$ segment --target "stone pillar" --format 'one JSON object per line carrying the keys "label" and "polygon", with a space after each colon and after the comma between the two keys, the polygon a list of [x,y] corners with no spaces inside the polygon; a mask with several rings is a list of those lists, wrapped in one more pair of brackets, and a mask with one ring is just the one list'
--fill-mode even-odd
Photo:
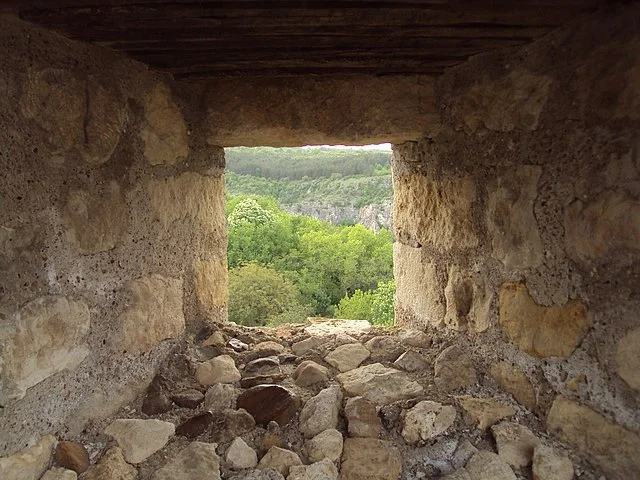
{"label": "stone pillar", "polygon": [[149,72],[144,66],[96,48],[78,44],[7,17],[0,17],[0,163],[3,173],[0,179],[0,392],[0,457],[16,450],[52,431],[79,431],[88,419],[109,415],[145,389],[160,361],[171,351],[174,341],[186,333],[197,331],[204,323],[226,320],[226,228],[224,216],[223,150],[206,144],[204,130],[199,127],[200,109],[191,89]]}

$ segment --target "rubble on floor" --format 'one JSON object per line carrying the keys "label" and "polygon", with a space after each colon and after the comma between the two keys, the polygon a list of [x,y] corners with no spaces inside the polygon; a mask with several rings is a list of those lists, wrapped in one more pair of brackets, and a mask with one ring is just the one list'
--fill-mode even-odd
{"label": "rubble on floor", "polygon": [[[516,388],[511,373],[504,391],[497,389],[495,381],[485,382],[462,345],[455,345],[455,338],[433,338],[424,332],[374,328],[363,322],[329,322],[254,329],[229,324],[216,326],[196,342],[183,342],[173,351],[143,396],[113,417],[91,425],[77,438],[58,438],[46,435],[39,444],[0,460],[0,477],[6,480],[70,479],[107,480],[190,480],[213,479],[242,480],[360,480],[435,479],[460,480],[572,480],[600,480],[598,475],[554,438],[544,434],[540,420],[529,408],[535,399],[526,388]],[[502,365],[491,367],[492,377],[506,367]]]}

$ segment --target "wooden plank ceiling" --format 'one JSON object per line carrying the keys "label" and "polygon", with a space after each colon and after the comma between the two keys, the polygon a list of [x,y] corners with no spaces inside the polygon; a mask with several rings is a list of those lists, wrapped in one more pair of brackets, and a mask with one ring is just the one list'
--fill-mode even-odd
{"label": "wooden plank ceiling", "polygon": [[41,0],[23,1],[0,1],[0,10],[18,14],[21,18],[57,31],[69,37],[114,49],[182,79],[197,80],[221,76],[233,76],[351,74],[424,74],[435,75],[475,54],[490,50],[526,43],[565,23],[580,14],[595,9],[607,0],[452,0],[286,1],[264,0],[196,1],[178,0]]}

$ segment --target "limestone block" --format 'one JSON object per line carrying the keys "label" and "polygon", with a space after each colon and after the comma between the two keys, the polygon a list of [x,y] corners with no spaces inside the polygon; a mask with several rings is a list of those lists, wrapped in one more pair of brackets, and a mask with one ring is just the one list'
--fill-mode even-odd
{"label": "limestone block", "polygon": [[408,372],[413,372],[424,371],[428,368],[429,364],[427,360],[420,354],[413,351],[409,350],[400,355],[393,365],[399,368]]}
{"label": "limestone block", "polygon": [[126,97],[116,87],[103,84],[98,78],[90,76],[87,80],[86,94],[88,98],[88,109],[86,113],[84,128],[84,142],[81,149],[81,154],[86,162],[93,165],[101,165],[109,160],[119,142],[125,127],[125,121],[127,116]]}
{"label": "limestone block", "polygon": [[456,398],[473,424],[477,424],[478,428],[483,431],[497,422],[504,418],[512,416],[516,413],[515,409],[496,400],[489,398],[483,398],[468,396],[458,396]]}
{"label": "limestone block", "polygon": [[463,93],[453,99],[451,108],[458,124],[473,132],[483,127],[494,131],[509,132],[515,130],[537,130],[539,118],[548,100],[553,79],[545,75],[537,75],[522,69],[514,69],[506,75],[496,78],[483,77]]}
{"label": "limestone block", "polygon": [[228,467],[234,470],[238,470],[256,467],[258,462],[257,453],[240,437],[236,437],[226,451],[225,458]]}
{"label": "limestone block", "polygon": [[186,158],[189,152],[189,142],[187,126],[181,111],[173,99],[170,90],[166,85],[158,83],[148,92],[144,99],[144,123],[141,127],[139,135],[144,144],[144,156],[152,166],[164,164],[174,165],[180,160]]}
{"label": "limestone block", "polygon": [[336,368],[341,372],[345,372],[356,368],[365,360],[370,356],[370,351],[361,344],[359,343],[352,343],[339,346],[325,357],[325,361]]}
{"label": "limestone block", "polygon": [[404,417],[402,435],[405,440],[411,444],[415,444],[423,440],[429,440],[443,433],[455,422],[456,416],[456,408],[431,401],[421,401],[412,408],[407,411]]}
{"label": "limestone block", "polygon": [[212,480],[220,480],[220,460],[216,452],[217,444],[213,443],[196,442],[192,442],[182,450],[163,467],[155,472],[152,476],[150,480],[199,480],[203,479]]}
{"label": "limestone block", "polygon": [[640,328],[635,328],[626,334],[619,342],[616,352],[617,374],[631,387],[640,391]]}
{"label": "limestone block", "polygon": [[77,480],[78,477],[76,472],[74,471],[62,468],[56,468],[54,467],[47,471],[41,479],[42,480]]}
{"label": "limestone block", "polygon": [[562,396],[557,396],[547,416],[547,429],[563,441],[575,448],[577,452],[602,469],[609,480],[623,480],[640,477],[640,438],[638,434],[613,423],[597,412],[588,407],[579,404]]}
{"label": "limestone block", "polygon": [[318,394],[307,401],[300,413],[299,422],[299,428],[302,434],[307,438],[311,438],[328,429],[336,429],[338,425],[338,418],[342,400],[342,393],[339,387],[335,386],[321,390]]}
{"label": "limestone block", "polygon": [[314,437],[306,443],[304,447],[308,458],[312,462],[318,462],[326,458],[333,462],[339,460],[342,454],[343,446],[343,436],[338,430],[332,429],[327,429]]}
{"label": "limestone block", "polygon": [[201,309],[208,314],[214,313],[218,309],[227,305],[228,299],[228,281],[227,260],[225,254],[218,258],[212,258],[205,260],[196,260],[194,264],[195,284],[195,290]]}
{"label": "limestone block", "polygon": [[477,453],[470,459],[465,468],[472,480],[517,480],[516,475],[506,462],[503,461],[499,456],[492,452],[482,450]]}
{"label": "limestone block", "polygon": [[443,350],[436,358],[434,365],[434,379],[437,386],[445,391],[449,391],[468,386],[475,385],[477,381],[476,371],[471,357],[460,349],[458,345],[451,345]]}
{"label": "limestone block", "polygon": [[541,265],[544,259],[544,249],[533,210],[537,192],[538,181],[542,173],[542,167],[529,165],[522,165],[502,170],[497,178],[493,179],[488,186],[487,217],[487,227],[492,243],[492,256],[509,268],[533,268]]}
{"label": "limestone block", "polygon": [[568,255],[574,260],[586,262],[604,256],[609,252],[624,248],[636,250],[640,249],[640,201],[623,190],[607,190],[587,201],[575,200],[565,209],[565,242]]}
{"label": "limestone block", "polygon": [[84,254],[97,253],[113,249],[126,232],[127,228],[127,208],[119,184],[113,180],[100,194],[96,195],[84,190],[75,190],[70,193],[63,211],[63,217],[67,227],[67,237],[72,246]]}
{"label": "limestone block", "polygon": [[393,174],[394,192],[394,230],[397,238],[402,242],[416,247],[429,243],[443,250],[472,248],[478,245],[478,239],[473,227],[470,213],[472,204],[476,199],[476,186],[470,177],[437,181],[421,174]]}
{"label": "limestone block", "polygon": [[337,379],[348,396],[360,396],[378,406],[390,404],[396,401],[415,397],[423,393],[424,389],[420,384],[412,380],[403,372],[390,368],[385,367],[379,363],[374,363],[338,375]]}
{"label": "limestone block", "polygon": [[45,139],[56,152],[63,152],[84,143],[84,126],[86,111],[86,103],[85,80],[70,70],[49,68],[42,70],[31,68],[27,73],[23,89],[23,95],[20,101],[20,109],[23,116],[34,121],[45,133]]}
{"label": "limestone block", "polygon": [[288,476],[290,468],[293,466],[302,465],[302,462],[297,454],[289,450],[288,450],[275,446],[270,448],[260,461],[258,465],[258,469],[275,468],[281,475]]}
{"label": "limestone block", "polygon": [[193,172],[186,172],[176,177],[149,181],[147,188],[151,210],[154,217],[158,219],[167,232],[174,222],[188,218],[196,221],[204,232],[219,233],[226,231],[224,211],[224,183],[222,175],[210,176],[201,175]]}
{"label": "limestone block", "polygon": [[130,307],[117,319],[120,326],[119,345],[129,354],[137,354],[150,351],[153,347],[163,340],[177,337],[182,334],[185,328],[185,320],[183,312],[182,291],[182,280],[164,277],[157,274],[130,281],[129,288],[133,297]]}
{"label": "limestone block", "polygon": [[241,379],[241,375],[232,357],[228,355],[221,355],[210,360],[198,364],[195,376],[199,383],[206,386],[221,383],[232,383],[237,382]]}
{"label": "limestone block", "polygon": [[473,278],[471,274],[466,273],[457,265],[451,265],[448,270],[448,281],[444,291],[446,303],[446,310],[444,318],[445,326],[458,331],[469,329],[475,332],[480,332],[486,330],[490,324],[489,312],[494,292],[483,281]]}
{"label": "limestone block", "polygon": [[344,447],[341,467],[340,472],[342,480],[397,480],[401,474],[402,468],[402,458],[399,450],[387,442],[371,438],[347,438],[344,443]]}
{"label": "limestone block", "polygon": [[338,480],[339,477],[337,468],[331,460],[327,458],[324,459],[307,466],[292,466],[290,469],[290,473],[286,480]]}
{"label": "limestone block", "polygon": [[139,419],[117,419],[110,424],[104,431],[105,434],[114,438],[123,452],[124,457],[127,462],[136,464],[142,462],[166,445],[170,437],[174,435],[175,431],[175,427],[173,423],[152,419],[145,420]]}
{"label": "limestone block", "polygon": [[352,397],[347,400],[344,411],[348,424],[348,431],[350,436],[355,437],[370,437],[377,438],[382,430],[382,423],[380,418],[378,417],[375,405],[362,397]]}
{"label": "limestone block", "polygon": [[84,476],[85,480],[136,480],[138,477],[138,472],[136,468],[125,461],[122,451],[119,447],[112,447],[105,453],[96,466],[89,469]]}
{"label": "limestone block", "polygon": [[491,427],[492,432],[497,446],[499,456],[507,463],[512,466],[518,468],[526,466],[531,464],[533,457],[535,448],[540,444],[540,440],[526,427],[513,422],[504,421]]}
{"label": "limestone block", "polygon": [[580,343],[591,323],[584,306],[580,300],[571,300],[562,307],[555,306],[547,307],[537,305],[528,292],[526,285],[522,283],[504,283],[501,288],[500,295],[500,310],[499,321],[510,340],[527,353],[538,358],[544,358],[554,356],[566,358],[570,356]]}
{"label": "limestone block", "polygon": [[524,372],[514,365],[511,365],[505,362],[500,362],[491,366],[490,374],[494,378],[501,388],[512,395],[518,402],[531,410],[535,409],[536,405],[536,396],[534,388],[531,382]]}
{"label": "limestone block", "polygon": [[304,355],[308,351],[313,349],[326,343],[330,340],[325,337],[317,337],[313,336],[298,342],[292,344],[291,348],[294,354],[298,356]]}
{"label": "limestone block", "polygon": [[292,374],[292,378],[298,386],[304,387],[327,381],[330,377],[329,369],[310,360],[308,360],[301,363]]}
{"label": "limestone block", "polygon": [[435,265],[423,258],[421,249],[408,246],[398,242],[394,242],[394,276],[397,284],[395,304],[396,309],[402,309],[410,313],[425,323],[435,326],[440,326],[444,320],[445,309],[442,299],[442,291],[440,287]]}
{"label": "limestone block", "polygon": [[0,380],[0,402],[23,398],[27,389],[47,378],[63,370],[76,368],[90,353],[85,341],[90,328],[90,316],[88,306],[82,301],[77,301],[58,296],[44,296],[30,302],[9,318],[6,328],[0,329],[0,362],[2,373]]}
{"label": "limestone block", "polygon": [[46,435],[34,446],[25,448],[8,457],[0,458],[0,477],[4,480],[39,480],[50,465],[52,455],[56,440],[53,435]]}
{"label": "limestone block", "polygon": [[535,448],[533,458],[533,480],[573,480],[574,476],[574,470],[571,460],[567,457],[559,454],[550,447],[540,444]]}

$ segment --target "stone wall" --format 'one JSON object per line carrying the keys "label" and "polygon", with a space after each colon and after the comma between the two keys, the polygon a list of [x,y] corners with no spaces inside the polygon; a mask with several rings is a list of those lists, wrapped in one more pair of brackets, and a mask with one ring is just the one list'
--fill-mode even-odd
{"label": "stone wall", "polygon": [[640,476],[640,466],[633,451],[640,443],[640,211],[640,46],[638,5],[626,5],[586,17],[526,47],[485,54],[447,72],[437,83],[437,101],[441,111],[442,128],[436,137],[394,146],[395,230],[396,239],[395,262],[398,291],[396,310],[398,325],[448,329],[468,334],[478,361],[486,366],[481,382],[496,382],[516,397],[533,383],[537,399],[529,405],[547,422],[548,431],[572,445],[613,480]]}
{"label": "stone wall", "polygon": [[97,48],[81,45],[6,17],[0,19],[0,206],[0,456],[21,448],[47,433],[66,434],[82,429],[87,419],[108,415],[146,388],[155,369],[185,331],[197,331],[203,323],[224,320],[226,313],[226,227],[224,223],[223,150],[208,145],[201,129],[200,92],[192,86],[178,85],[147,70],[144,66]]}

